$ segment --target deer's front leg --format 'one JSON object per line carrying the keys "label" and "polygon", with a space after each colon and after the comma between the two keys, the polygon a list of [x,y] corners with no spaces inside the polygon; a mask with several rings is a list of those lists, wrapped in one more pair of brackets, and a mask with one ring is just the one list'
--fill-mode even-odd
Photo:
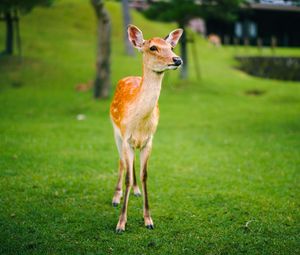
{"label": "deer's front leg", "polygon": [[119,233],[125,231],[125,227],[127,220],[127,213],[128,201],[131,187],[133,183],[133,167],[134,155],[134,151],[130,145],[126,142],[123,146],[123,156],[126,166],[125,165],[126,169],[125,189],[124,200],[122,209],[118,224],[117,223],[116,232]]}
{"label": "deer's front leg", "polygon": [[150,213],[148,198],[147,185],[147,165],[149,157],[151,152],[152,144],[152,139],[150,139],[146,145],[146,146],[142,148],[140,155],[140,160],[141,170],[140,174],[142,185],[142,187],[144,198],[143,213],[145,226],[149,229],[153,229],[155,227],[154,226]]}

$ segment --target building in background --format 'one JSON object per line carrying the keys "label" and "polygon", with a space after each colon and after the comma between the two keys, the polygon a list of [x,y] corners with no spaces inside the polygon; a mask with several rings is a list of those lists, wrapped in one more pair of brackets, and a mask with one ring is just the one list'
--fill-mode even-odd
{"label": "building in background", "polygon": [[206,24],[207,34],[218,34],[222,39],[223,43],[227,44],[231,44],[239,42],[241,44],[245,42],[245,41],[250,44],[255,45],[259,42],[265,45],[270,45],[275,43],[278,46],[300,46],[300,6],[296,5],[299,3],[280,0],[262,0],[259,2],[252,1],[247,5],[242,6],[238,15],[238,20],[234,23],[230,24],[211,19],[206,20]]}

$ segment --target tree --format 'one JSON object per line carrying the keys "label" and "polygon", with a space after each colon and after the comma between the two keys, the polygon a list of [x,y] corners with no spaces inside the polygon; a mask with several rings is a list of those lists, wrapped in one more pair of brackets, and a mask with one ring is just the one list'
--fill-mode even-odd
{"label": "tree", "polygon": [[103,0],[90,0],[96,14],[98,26],[98,40],[97,49],[96,72],[96,77],[94,83],[94,98],[107,98],[109,95],[111,86],[110,75],[110,46],[111,28],[111,24],[109,15],[104,6]]}
{"label": "tree", "polygon": [[122,0],[122,4],[123,18],[123,29],[125,45],[125,54],[133,56],[134,54],[134,50],[131,44],[128,39],[128,35],[127,30],[128,25],[131,23],[131,19],[129,9],[128,0]]}
{"label": "tree", "polygon": [[[197,17],[207,18],[210,17],[221,20],[225,22],[230,22],[235,20],[237,11],[240,4],[244,0],[203,0],[199,1],[195,0],[169,0],[167,1],[157,1],[153,2],[150,6],[144,13],[146,17],[159,20],[168,22],[173,21],[177,22],[178,26],[186,31],[186,27],[190,19]],[[182,36],[180,41],[181,49],[181,55],[184,64],[182,68],[180,77],[184,79],[188,77],[188,66],[187,47],[187,43],[186,32],[184,32]]]}
{"label": "tree", "polygon": [[27,13],[31,11],[34,7],[39,6],[50,6],[53,2],[55,0],[25,0],[27,1],[21,0],[1,0],[0,3],[0,11],[1,19],[2,21],[3,19],[6,24],[6,34],[5,47],[4,54],[12,55],[13,53],[14,47],[13,49],[14,41],[14,22],[16,22],[16,28],[18,33],[19,12],[20,13]]}

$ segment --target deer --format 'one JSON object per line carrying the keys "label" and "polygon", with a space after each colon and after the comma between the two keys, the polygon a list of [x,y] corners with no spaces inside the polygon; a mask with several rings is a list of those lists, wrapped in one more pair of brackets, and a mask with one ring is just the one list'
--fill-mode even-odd
{"label": "deer", "polygon": [[208,36],[208,40],[213,46],[220,47],[222,45],[221,40],[219,36],[215,34],[211,34]]}
{"label": "deer", "polygon": [[142,54],[143,64],[143,70],[142,77],[134,76],[125,77],[118,82],[112,101],[110,108],[110,116],[114,132],[114,136],[119,156],[119,167],[117,183],[112,201],[112,206],[119,206],[122,196],[122,186],[123,172],[126,171],[124,200],[116,229],[117,234],[125,231],[125,227],[127,220],[127,210],[130,191],[133,186],[134,196],[141,196],[141,192],[137,184],[134,165],[136,149],[140,151],[140,179],[142,184],[143,198],[143,214],[145,226],[149,229],[153,229],[154,225],[150,213],[147,188],[147,164],[151,153],[153,137],[156,131],[159,119],[159,109],[158,102],[165,70],[174,70],[181,66],[183,62],[173,51],[183,33],[183,29],[177,29],[172,31],[164,38],[155,37],[148,40],[144,40],[142,31],[134,25],[129,25],[127,30],[129,40],[133,46],[139,50]]}

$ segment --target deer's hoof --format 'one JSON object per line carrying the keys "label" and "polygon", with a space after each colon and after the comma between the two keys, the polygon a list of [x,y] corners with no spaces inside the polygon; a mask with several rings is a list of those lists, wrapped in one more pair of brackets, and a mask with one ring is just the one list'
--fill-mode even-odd
{"label": "deer's hoof", "polygon": [[122,196],[122,191],[117,190],[117,192],[116,190],[112,200],[112,205],[115,207],[117,207],[120,203]]}
{"label": "deer's hoof", "polygon": [[134,192],[134,194],[136,197],[140,197],[141,196],[141,192],[138,186],[134,186],[133,188]]}
{"label": "deer's hoof", "polygon": [[149,216],[144,216],[144,221],[146,228],[150,229],[154,229],[154,225],[151,217]]}
{"label": "deer's hoof", "polygon": [[119,234],[125,231],[126,220],[125,220],[121,217],[120,216],[121,220],[120,218],[116,227],[116,233],[120,233]]}
{"label": "deer's hoof", "polygon": [[141,197],[141,192],[134,192],[134,196],[139,197]]}
{"label": "deer's hoof", "polygon": [[150,224],[145,226],[147,227],[146,228],[151,230],[154,229],[154,225]]}
{"label": "deer's hoof", "polygon": [[117,234],[121,234],[126,231],[125,230],[125,229],[117,228],[116,231]]}

